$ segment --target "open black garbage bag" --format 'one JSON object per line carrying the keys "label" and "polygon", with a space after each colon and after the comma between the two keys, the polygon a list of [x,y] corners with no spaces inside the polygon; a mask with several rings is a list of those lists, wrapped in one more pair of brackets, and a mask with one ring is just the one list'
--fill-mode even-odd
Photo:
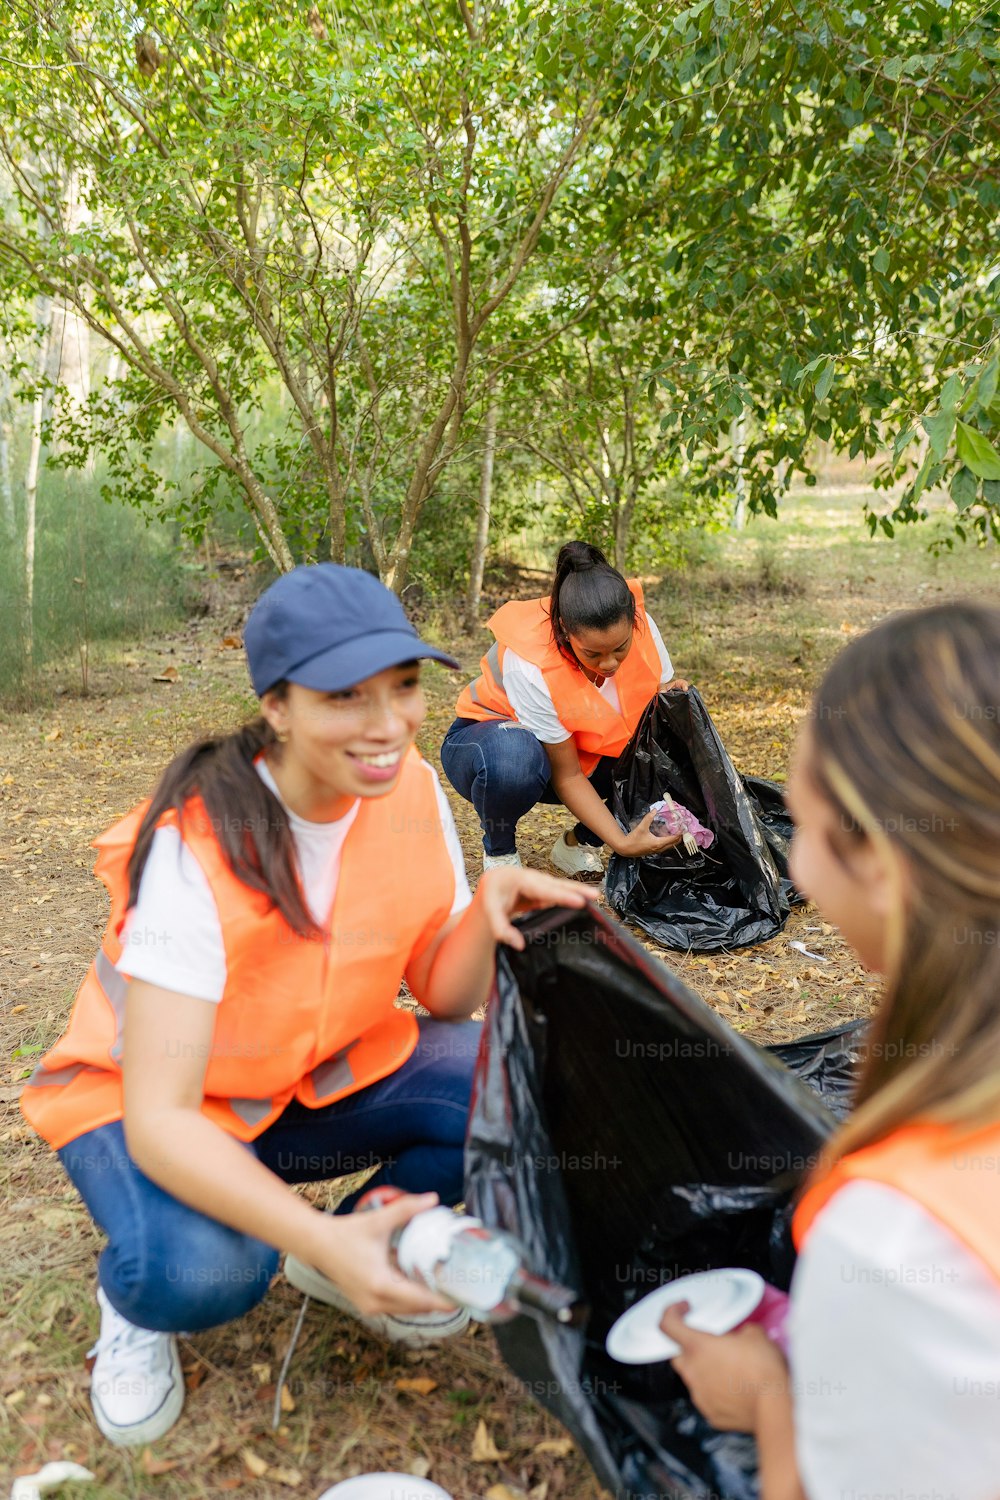
{"label": "open black garbage bag", "polygon": [[[468,1206],[490,1225],[509,1229],[525,1243],[533,1269],[581,1292],[593,1308],[588,1328],[574,1331],[523,1317],[496,1329],[502,1356],[532,1394],[567,1426],[605,1485],[621,1497],[668,1497],[672,1500],[757,1500],[756,1447],[746,1435],[717,1433],[699,1416],[669,1363],[635,1367],[617,1364],[603,1351],[606,1331],[621,1312],[659,1284],[691,1271],[734,1265],[754,1268],[775,1286],[788,1288],[794,1257],[789,1231],[792,1195],[836,1122],[819,1095],[776,1058],[738,1034],[613,921],[589,909],[538,913],[518,923],[528,942],[524,953],[498,949],[497,992],[491,1005],[475,1082],[466,1153]],[[797,1042],[786,1054],[816,1090],[831,1089],[839,1104],[853,1064],[854,1027]]]}
{"label": "open black garbage bag", "polygon": [[717,835],[712,847],[689,857],[679,846],[640,860],[614,855],[609,862],[605,888],[611,908],[669,949],[707,951],[744,946],[771,938],[781,930],[796,894],[788,878],[787,861],[791,827],[780,785],[760,778],[740,776],[733,765],[696,688],[657,695],[649,705],[614,770],[614,813],[623,827],[629,828],[667,791]]}

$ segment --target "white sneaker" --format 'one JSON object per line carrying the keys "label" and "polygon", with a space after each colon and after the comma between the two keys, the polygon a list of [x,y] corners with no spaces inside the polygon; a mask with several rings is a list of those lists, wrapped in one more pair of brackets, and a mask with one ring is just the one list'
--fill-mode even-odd
{"label": "white sneaker", "polygon": [[96,1423],[105,1437],[116,1446],[130,1447],[150,1444],[165,1434],[177,1421],[184,1405],[185,1389],[175,1335],[152,1331],[133,1325],[115,1310],[100,1287],[96,1295],[101,1312],[100,1337],[87,1357],[96,1356],[91,1378],[91,1401]]}
{"label": "white sneaker", "polygon": [[491,869],[505,866],[521,868],[522,862],[519,854],[516,850],[511,853],[498,856],[483,853],[483,868],[485,872]]}
{"label": "white sneaker", "polygon": [[572,846],[567,843],[567,834],[563,832],[552,849],[550,857],[556,868],[569,877],[594,883],[604,878],[604,868],[598,847],[579,845]]}
{"label": "white sneaker", "polygon": [[285,1258],[284,1273],[289,1283],[310,1297],[347,1313],[376,1335],[390,1342],[416,1349],[439,1343],[464,1332],[470,1320],[467,1308],[456,1307],[452,1311],[402,1315],[384,1314],[363,1315],[341,1289],[317,1269],[289,1254]]}

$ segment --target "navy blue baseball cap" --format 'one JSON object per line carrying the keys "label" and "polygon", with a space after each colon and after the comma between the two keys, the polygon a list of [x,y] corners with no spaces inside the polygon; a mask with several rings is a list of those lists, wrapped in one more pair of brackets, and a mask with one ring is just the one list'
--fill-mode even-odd
{"label": "navy blue baseball cap", "polygon": [[374,576],[360,569],[329,563],[299,566],[275,581],[258,599],[245,626],[244,641],[253,688],[259,697],[283,679],[326,693],[343,690],[384,670],[421,658],[431,658],[457,670],[461,663],[422,641],[409,621],[397,596]]}

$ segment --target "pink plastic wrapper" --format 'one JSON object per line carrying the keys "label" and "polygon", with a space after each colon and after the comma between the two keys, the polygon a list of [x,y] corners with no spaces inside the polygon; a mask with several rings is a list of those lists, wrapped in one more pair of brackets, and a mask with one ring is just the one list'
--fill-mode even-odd
{"label": "pink plastic wrapper", "polygon": [[688,833],[692,835],[699,849],[708,849],[715,841],[714,833],[702,825],[690,810],[675,801],[670,807],[664,799],[652,804],[650,810],[657,814],[650,826],[651,832],[669,837],[678,834]]}
{"label": "pink plastic wrapper", "polygon": [[753,1312],[739,1326],[741,1327],[748,1323],[758,1324],[787,1358],[788,1350],[787,1320],[789,1309],[789,1298],[787,1294],[766,1283],[764,1292],[760,1302]]}

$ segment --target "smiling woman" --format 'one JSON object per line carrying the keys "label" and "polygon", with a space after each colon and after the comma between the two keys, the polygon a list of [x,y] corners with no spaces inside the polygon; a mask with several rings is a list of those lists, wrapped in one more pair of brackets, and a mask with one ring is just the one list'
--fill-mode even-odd
{"label": "smiling woman", "polygon": [[677,678],[657,627],[644,608],[641,585],[624,579],[597,548],[576,540],[561,547],[549,599],[508,602],[488,622],[497,642],[481,661],[481,674],[459,697],[456,717],[441,748],[442,766],[455,789],[475,806],[483,827],[484,868],[520,864],[516,846],[516,823],[536,802],[561,803],[577,816],[576,828],[561,835],[550,856],[557,869],[578,879],[599,880],[604,872],[599,851],[604,843],[623,856],[639,857],[668,848],[682,837],[652,834],[652,810],[632,832],[624,834],[609,809],[611,769],[656,693],[673,687],[686,691],[689,684]]}
{"label": "smiling woman", "polygon": [[[170,764],[151,798],[100,837],[96,872],[111,895],[111,916],[99,951],[81,986],[67,1030],[38,1066],[21,1100],[25,1115],[53,1147],[108,1240],[99,1269],[100,1332],[92,1378],[92,1405],[101,1432],[120,1446],[153,1442],[177,1420],[185,1398],[175,1335],[239,1317],[263,1297],[285,1249],[287,1278],[310,1295],[355,1315],[379,1335],[417,1347],[462,1331],[468,1315],[392,1271],[390,1235],[428,1204],[461,1199],[464,1132],[481,1026],[468,1018],[488,997],[496,941],[524,946],[510,919],[535,905],[582,905],[583,895],[569,883],[521,870],[497,870],[470,895],[454,824],[436,776],[413,746],[425,713],[419,658],[457,664],[418,638],[396,597],[363,571],[327,564],[293,570],[265,591],[248,620],[244,644],[262,714],[235,734],[194,744]],[[353,1217],[354,1193],[332,1216],[319,1213],[286,1184],[343,1176],[368,1166],[379,1168],[364,1186],[393,1183],[405,1194],[386,1208]],[[421,1019],[395,1005],[403,978],[430,1015]]]}

